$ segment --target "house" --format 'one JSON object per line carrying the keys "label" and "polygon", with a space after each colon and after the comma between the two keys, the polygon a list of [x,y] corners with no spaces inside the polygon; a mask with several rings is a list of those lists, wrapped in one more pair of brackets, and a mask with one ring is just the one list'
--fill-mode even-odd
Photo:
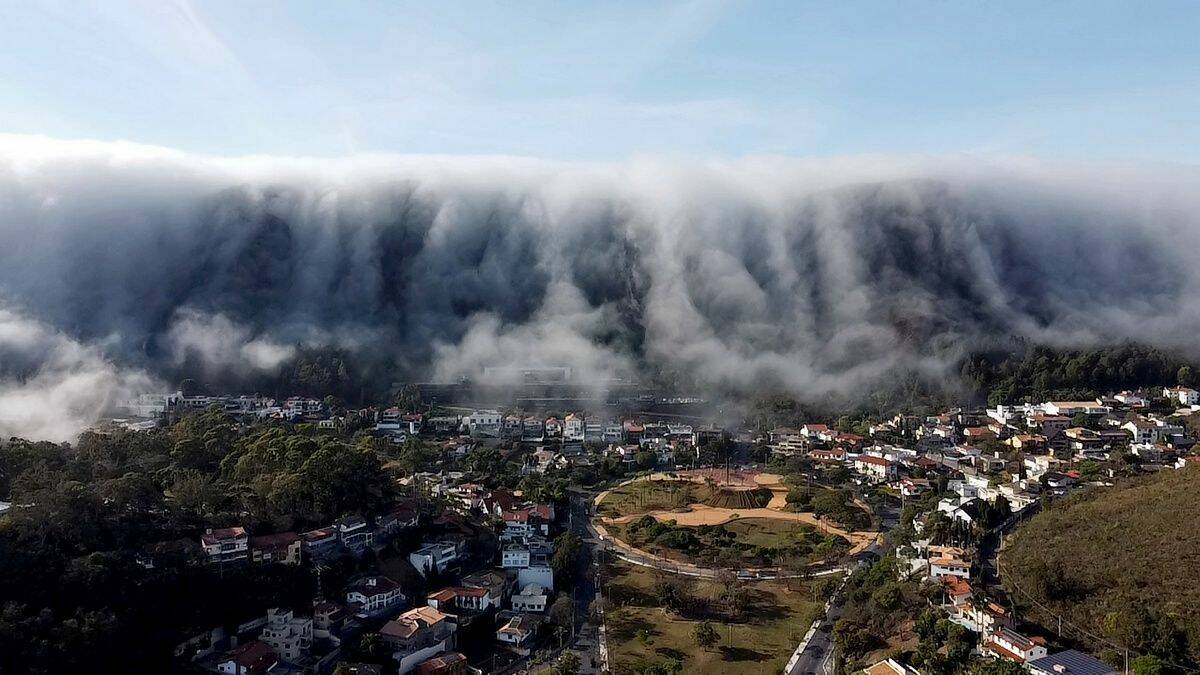
{"label": "house", "polygon": [[987,635],[1001,628],[1010,626],[1012,622],[1007,610],[994,602],[983,599],[978,601],[972,600],[953,606],[949,614],[949,620],[974,632]]}
{"label": "house", "polygon": [[891,658],[875,663],[864,671],[865,675],[920,675],[919,671],[896,660]]}
{"label": "house", "polygon": [[478,612],[486,611],[494,605],[487,589],[467,587],[447,587],[427,596],[427,605],[444,613],[454,613],[463,611]]}
{"label": "house", "polygon": [[899,483],[897,483],[897,487],[900,491],[900,495],[904,497],[914,497],[928,492],[930,488],[930,484],[928,480],[923,478],[901,478]]}
{"label": "house", "polygon": [[1048,402],[1041,404],[1042,411],[1049,415],[1061,416],[1069,418],[1079,414],[1100,416],[1111,412],[1111,408],[1095,401],[1059,401],[1055,402]]}
{"label": "house", "polygon": [[486,570],[464,576],[461,581],[462,586],[470,588],[481,588],[487,591],[490,603],[494,606],[499,606],[507,598],[512,586],[512,580],[503,573],[493,570]]}
{"label": "house", "polygon": [[583,418],[569,413],[564,419],[563,430],[563,439],[566,441],[584,441],[584,422]]}
{"label": "house", "polygon": [[645,426],[638,421],[628,420],[623,423],[623,431],[624,441],[628,443],[640,443],[645,431]]}
{"label": "house", "polygon": [[966,551],[961,548],[949,546],[930,546],[928,550],[929,558],[929,571],[928,576],[935,579],[942,579],[946,577],[956,577],[969,580],[971,576],[972,563]]}
{"label": "house", "polygon": [[414,670],[417,665],[443,652],[453,649],[457,625],[449,620],[449,616],[432,607],[422,606],[404,612],[400,616],[384,625],[379,632],[382,641],[393,650],[393,659],[397,662],[399,675],[403,675]]}
{"label": "house", "polygon": [[332,642],[336,645],[340,643],[340,636],[348,618],[345,609],[338,603],[326,601],[319,601],[314,603],[313,610],[313,637]]}
{"label": "house", "polygon": [[544,421],[543,426],[546,437],[561,437],[563,432],[563,423],[555,417],[549,417]]}
{"label": "house", "polygon": [[229,527],[231,528],[207,529],[201,537],[201,545],[210,563],[224,565],[245,563],[249,558],[249,545],[247,533],[243,527]]}
{"label": "house", "polygon": [[500,413],[493,410],[484,410],[480,411],[475,411],[465,418],[467,428],[472,436],[481,436],[496,437],[500,435],[500,431],[502,420]]}
{"label": "house", "polygon": [[1102,661],[1076,650],[1067,650],[1062,652],[1032,660],[1026,663],[1026,667],[1032,675],[1116,675],[1117,670]]}
{"label": "house", "polygon": [[258,640],[253,640],[231,650],[224,655],[216,664],[217,671],[223,675],[261,675],[266,673],[278,663],[278,659],[269,646]]}
{"label": "house", "polygon": [[853,464],[854,469],[860,474],[876,481],[885,481],[894,480],[897,472],[895,464],[889,460],[871,455],[863,455],[858,456],[854,459]]}
{"label": "house", "polygon": [[524,588],[530,584],[536,584],[550,591],[554,590],[554,577],[553,572],[549,564],[531,564],[531,565],[518,571],[517,582],[518,587]]}
{"label": "house", "polygon": [[376,534],[376,540],[381,536],[390,537],[405,528],[417,526],[419,519],[419,513],[409,505],[399,505],[390,512],[378,518],[377,522],[378,530]]}
{"label": "house", "polygon": [[1017,450],[1024,452],[1035,452],[1044,450],[1046,446],[1046,438],[1039,434],[1017,434],[1008,439],[1008,444]]}
{"label": "house", "polygon": [[1177,387],[1165,388],[1163,392],[1163,396],[1174,401],[1178,401],[1182,406],[1191,406],[1200,404],[1200,391],[1190,388],[1181,386]]}
{"label": "house", "polygon": [[335,555],[338,551],[338,531],[333,527],[325,527],[301,533],[304,554],[316,558],[322,558]]}
{"label": "house", "polygon": [[479,673],[478,669],[470,667],[466,656],[458,652],[449,652],[429,659],[417,665],[415,671],[416,675],[465,675]]}
{"label": "house", "polygon": [[434,570],[439,574],[444,573],[449,567],[457,562],[460,556],[460,547],[455,541],[439,541],[425,544],[408,555],[408,559],[415,569],[425,577],[429,570]]}
{"label": "house", "polygon": [[299,565],[301,561],[302,549],[302,541],[301,536],[293,532],[248,537],[248,546],[251,556],[251,560],[255,563],[273,563],[291,565]]}
{"label": "house", "polygon": [[809,458],[815,462],[830,463],[843,463],[847,458],[847,451],[843,448],[834,448],[829,450],[820,449],[816,449],[809,452]]}
{"label": "house", "polygon": [[272,651],[285,661],[295,662],[307,654],[311,648],[314,636],[314,626],[312,618],[296,617],[291,610],[273,608],[268,610],[267,624],[260,635],[259,640],[270,647]]}
{"label": "house", "polygon": [[350,584],[346,589],[346,603],[357,616],[363,617],[374,616],[403,603],[406,599],[397,583],[386,576],[378,575],[369,575],[360,578]]}
{"label": "house", "polygon": [[997,657],[1007,659],[1021,664],[1047,656],[1047,651],[1044,640],[1040,638],[1029,638],[1007,627],[1000,627],[988,635],[982,647],[984,651]]}
{"label": "house", "polygon": [[334,522],[334,527],[337,532],[339,542],[349,551],[359,555],[374,543],[374,532],[368,525],[363,517],[358,515],[348,515]]}
{"label": "house", "polygon": [[768,440],[769,446],[773,452],[783,455],[790,455],[803,451],[809,447],[809,443],[799,430],[785,427],[773,429],[768,434]]}
{"label": "house", "polygon": [[1057,415],[1052,415],[1041,413],[1035,413],[1026,418],[1026,424],[1032,429],[1040,435],[1049,440],[1054,438],[1060,433],[1068,428],[1071,422],[1071,418],[1067,416]]}
{"label": "house", "polygon": [[496,631],[496,640],[507,645],[516,652],[522,655],[528,655],[531,651],[530,647],[540,622],[536,615],[526,614],[515,614]]}
{"label": "house", "polygon": [[601,442],[604,438],[604,425],[599,421],[595,419],[585,419],[583,423],[583,440],[591,442]]}
{"label": "house", "polygon": [[511,606],[513,611],[522,612],[532,612],[539,613],[545,611],[547,604],[548,596],[544,588],[536,584],[528,584],[521,589],[520,593],[512,595]]}

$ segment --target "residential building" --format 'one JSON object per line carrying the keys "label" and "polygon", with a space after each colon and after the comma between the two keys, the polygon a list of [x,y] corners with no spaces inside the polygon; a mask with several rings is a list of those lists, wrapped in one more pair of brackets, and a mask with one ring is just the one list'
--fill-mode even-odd
{"label": "residential building", "polygon": [[467,675],[481,672],[478,669],[470,667],[466,656],[458,652],[449,652],[429,659],[417,665],[415,671],[415,675]]}
{"label": "residential building", "polygon": [[476,436],[484,436],[495,437],[500,435],[502,421],[502,417],[498,411],[490,410],[483,410],[481,411],[475,411],[466,418],[466,424],[471,435]]}
{"label": "residential building", "polygon": [[231,528],[207,529],[201,537],[201,545],[210,563],[224,565],[245,563],[249,558],[249,543],[247,534],[244,528],[240,527],[229,527]]}
{"label": "residential building", "polygon": [[520,593],[514,594],[511,599],[511,607],[513,611],[522,612],[532,612],[539,613],[546,610],[548,600],[548,596],[544,588],[536,584],[528,584],[521,589]]}
{"label": "residential building", "polygon": [[294,662],[306,655],[311,648],[314,636],[313,619],[305,617],[296,617],[292,611],[278,608],[268,609],[266,626],[258,638],[268,646],[281,658],[286,661]]}
{"label": "residential building", "polygon": [[449,620],[449,616],[432,607],[422,606],[404,612],[400,616],[384,625],[379,632],[382,639],[393,650],[393,658],[397,663],[399,675],[405,675],[415,669],[417,665],[443,652],[453,649],[456,624]]}
{"label": "residential building", "polygon": [[224,655],[216,664],[217,671],[223,675],[262,675],[266,673],[278,663],[278,659],[269,646],[258,640],[253,640],[231,650]]}
{"label": "residential building", "polygon": [[494,606],[500,606],[507,597],[512,586],[512,580],[501,572],[493,570],[485,570],[464,576],[461,581],[462,586],[470,588],[481,588],[487,591],[490,603]]}
{"label": "residential building", "polygon": [[413,567],[425,577],[430,569],[440,574],[459,560],[460,550],[459,545],[452,541],[439,541],[425,544],[416,550],[409,554],[408,558]]}
{"label": "residential building", "polygon": [[583,418],[572,414],[567,414],[564,420],[563,433],[563,439],[566,441],[583,441],[585,436],[584,431],[584,422]]}
{"label": "residential building", "polygon": [[1026,667],[1032,675],[1116,675],[1117,670],[1100,660],[1075,650],[1067,650],[1062,652],[1032,660],[1026,663]]}
{"label": "residential building", "polygon": [[299,565],[302,557],[302,541],[301,536],[293,532],[282,533],[249,537],[248,546],[251,556],[251,560],[255,563],[273,563],[291,565]]}
{"label": "residential building", "polygon": [[920,675],[919,671],[896,660],[890,658],[885,660],[875,663],[864,671],[865,675]]}
{"label": "residential building", "polygon": [[334,526],[337,531],[339,542],[349,551],[356,554],[361,554],[374,543],[374,533],[362,516],[356,515],[348,515],[334,522]]}
{"label": "residential building", "polygon": [[529,614],[515,614],[496,631],[496,639],[505,644],[518,653],[525,655],[530,653],[533,640],[540,622],[536,616]]}
{"label": "residential building", "polygon": [[1200,404],[1200,391],[1187,387],[1178,387],[1165,388],[1163,392],[1164,397],[1175,401],[1184,406],[1192,406]]}
{"label": "residential building", "polygon": [[465,611],[474,612],[481,612],[486,611],[492,607],[492,600],[487,589],[467,587],[448,587],[427,595],[427,605],[445,613],[456,613]]}
{"label": "residential building", "polygon": [[339,542],[337,529],[333,527],[326,527],[305,532],[300,535],[303,542],[303,550],[305,555],[320,559],[337,554]]}
{"label": "residential building", "polygon": [[981,649],[998,657],[1014,661],[1021,664],[1047,656],[1047,651],[1044,640],[1040,638],[1029,638],[1007,627],[1000,627],[987,636]]}
{"label": "residential building", "polygon": [[369,575],[360,578],[351,583],[346,590],[346,603],[358,616],[373,616],[400,605],[406,600],[399,585],[388,577],[380,575]]}
{"label": "residential building", "polygon": [[539,564],[535,565],[531,564],[530,566],[519,570],[517,577],[517,584],[519,588],[524,588],[530,584],[536,584],[550,591],[554,590],[554,577],[553,572],[549,564]]}
{"label": "residential building", "polygon": [[878,482],[893,480],[896,476],[897,471],[894,463],[884,458],[866,454],[856,457],[853,461],[853,467],[860,474]]}

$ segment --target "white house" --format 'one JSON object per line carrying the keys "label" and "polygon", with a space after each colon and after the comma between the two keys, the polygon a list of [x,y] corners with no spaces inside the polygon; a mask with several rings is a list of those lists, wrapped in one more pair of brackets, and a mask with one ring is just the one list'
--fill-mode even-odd
{"label": "white house", "polygon": [[564,420],[563,429],[563,439],[566,441],[580,441],[584,440],[584,419],[574,414],[567,414]]}
{"label": "white house", "polygon": [[856,472],[877,481],[889,481],[894,479],[896,475],[896,467],[894,463],[884,458],[865,454],[857,457],[853,460],[853,465]]}
{"label": "white house", "polygon": [[478,436],[499,436],[502,418],[499,412],[494,410],[480,410],[474,412],[466,418],[466,423],[471,434]]}
{"label": "white house", "polygon": [[1163,394],[1168,399],[1176,400],[1181,404],[1185,406],[1190,406],[1200,404],[1200,391],[1186,387],[1173,387],[1171,388],[1165,388]]}
{"label": "white house", "polygon": [[1045,641],[1040,638],[1029,638],[1009,628],[1001,626],[994,631],[987,637],[982,649],[1000,658],[1007,659],[1021,664],[1048,656]]}
{"label": "white house", "polygon": [[396,606],[405,601],[405,597],[402,593],[399,584],[387,577],[380,575],[371,575],[359,579],[350,584],[346,590],[346,603],[360,616],[368,616],[377,614]]}
{"label": "white house", "polygon": [[512,595],[511,604],[513,611],[524,612],[535,612],[539,613],[545,611],[547,604],[548,596],[544,588],[536,584],[528,584],[521,589],[520,593]]}

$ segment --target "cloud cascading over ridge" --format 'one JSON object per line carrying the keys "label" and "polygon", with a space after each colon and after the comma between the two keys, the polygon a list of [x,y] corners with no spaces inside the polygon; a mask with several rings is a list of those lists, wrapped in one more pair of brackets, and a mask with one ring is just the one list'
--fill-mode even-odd
{"label": "cloud cascading over ridge", "polygon": [[[1058,346],[1133,340],[1194,352],[1200,309],[1194,292],[1200,272],[1191,255],[1200,243],[1200,172],[1181,166],[1063,165],[1022,159],[992,160],[873,157],[814,160],[771,158],[689,163],[644,159],[615,164],[563,164],[511,158],[368,156],[348,159],[268,158],[213,159],[140,146],[0,136],[0,294],[9,312],[94,355],[105,378],[132,368],[160,375],[200,366],[219,379],[221,372],[268,371],[287,359],[296,345],[335,345],[376,356],[392,379],[476,377],[486,365],[569,365],[587,377],[655,370],[682,374],[700,384],[738,392],[773,385],[806,397],[855,397],[900,368],[943,378],[956,355],[975,344],[1011,334]],[[53,378],[59,370],[46,366],[35,377]]]}

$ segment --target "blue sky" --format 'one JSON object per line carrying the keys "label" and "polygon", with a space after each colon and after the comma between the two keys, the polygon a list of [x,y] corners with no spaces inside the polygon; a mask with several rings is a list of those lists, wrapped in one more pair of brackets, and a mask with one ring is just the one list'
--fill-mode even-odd
{"label": "blue sky", "polygon": [[369,152],[525,155],[559,159],[608,160],[648,154],[690,158],[775,154],[810,156],[876,153],[1019,155],[1072,159],[1141,159],[1194,162],[1200,150],[1200,2],[723,2],[437,2],[103,1],[91,3],[32,1],[0,7],[0,132],[150,143],[210,154],[340,155]]}

